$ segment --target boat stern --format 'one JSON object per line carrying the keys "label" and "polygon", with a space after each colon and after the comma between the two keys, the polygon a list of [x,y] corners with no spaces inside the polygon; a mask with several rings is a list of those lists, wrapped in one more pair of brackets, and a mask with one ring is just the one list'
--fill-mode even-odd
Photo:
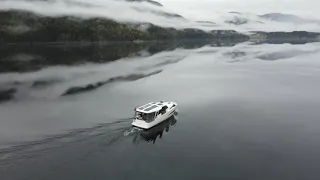
{"label": "boat stern", "polygon": [[142,120],[134,119],[132,123],[132,126],[139,127],[137,128],[147,129],[151,128],[149,123],[146,123],[146,122]]}

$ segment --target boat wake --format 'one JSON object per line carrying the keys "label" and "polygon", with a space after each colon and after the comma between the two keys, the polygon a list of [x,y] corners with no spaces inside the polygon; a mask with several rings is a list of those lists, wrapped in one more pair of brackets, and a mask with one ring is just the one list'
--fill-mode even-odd
{"label": "boat wake", "polygon": [[135,127],[132,127],[132,128],[124,132],[124,136],[130,136],[135,135],[135,134],[140,132],[145,130],[143,130],[143,129]]}
{"label": "boat wake", "polygon": [[123,119],[118,119],[113,122],[107,123],[102,123],[92,127],[73,130],[63,134],[56,135],[45,137],[42,139],[33,141],[25,142],[15,145],[6,148],[0,149],[0,167],[5,163],[10,161],[23,159],[35,157],[37,155],[42,153],[46,153],[51,151],[78,143],[82,143],[86,141],[89,141],[95,138],[103,136],[113,142],[115,141],[115,137],[120,138],[118,137],[123,137],[123,132],[127,131],[130,127],[129,123],[132,118],[121,118]]}
{"label": "boat wake", "polygon": [[[177,123],[176,117],[172,115],[172,117],[148,130],[145,130],[134,127],[130,124],[132,118],[127,118],[119,119],[111,123],[100,124],[90,128],[79,129],[63,134],[45,138],[41,140],[22,143],[8,148],[0,149],[0,175],[2,170],[13,167],[16,165],[46,159],[47,157],[58,156],[62,153],[70,152],[81,158],[87,158],[102,151],[104,151],[117,143],[122,142],[128,143],[130,141],[135,145],[145,142],[148,143],[155,143],[157,139],[161,139],[164,135],[168,133],[170,128],[174,127]],[[85,147],[91,147],[89,148],[83,148]],[[80,151],[74,151],[78,149]]]}

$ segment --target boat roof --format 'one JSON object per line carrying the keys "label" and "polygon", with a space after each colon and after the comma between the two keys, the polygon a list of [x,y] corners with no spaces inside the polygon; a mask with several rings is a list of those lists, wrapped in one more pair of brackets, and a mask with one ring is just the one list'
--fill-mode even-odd
{"label": "boat roof", "polygon": [[162,101],[159,102],[152,102],[144,105],[137,108],[136,111],[144,113],[153,113],[153,112],[161,110],[162,107],[168,104]]}

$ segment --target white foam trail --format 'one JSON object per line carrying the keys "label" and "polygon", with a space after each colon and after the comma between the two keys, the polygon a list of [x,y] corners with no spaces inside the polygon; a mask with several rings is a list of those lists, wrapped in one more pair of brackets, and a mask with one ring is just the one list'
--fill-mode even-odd
{"label": "white foam trail", "polygon": [[130,136],[134,135],[139,132],[144,130],[142,129],[141,129],[133,127],[133,128],[130,129],[124,132],[124,136]]}

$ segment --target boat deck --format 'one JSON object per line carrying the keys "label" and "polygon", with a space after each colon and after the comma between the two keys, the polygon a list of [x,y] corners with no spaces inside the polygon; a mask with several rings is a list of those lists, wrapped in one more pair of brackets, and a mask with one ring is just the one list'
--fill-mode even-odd
{"label": "boat deck", "polygon": [[166,106],[170,106],[173,103],[169,102],[166,102],[160,101],[158,102],[152,102],[144,105],[137,108],[136,111],[144,113],[150,113],[161,110],[162,107],[168,105]]}

